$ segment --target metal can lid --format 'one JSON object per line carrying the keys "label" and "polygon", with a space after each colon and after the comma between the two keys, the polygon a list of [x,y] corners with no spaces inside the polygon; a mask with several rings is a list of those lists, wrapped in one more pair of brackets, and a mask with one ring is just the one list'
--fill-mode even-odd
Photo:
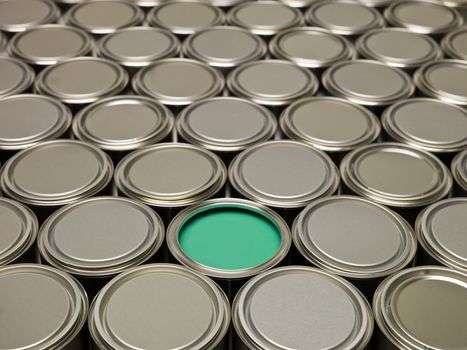
{"label": "metal can lid", "polygon": [[315,2],[319,0],[278,0],[290,7],[301,8],[305,8],[310,6]]}
{"label": "metal can lid", "polygon": [[106,59],[90,57],[80,57],[66,60],[46,68],[38,76],[34,88],[37,93],[51,96],[56,98],[62,102],[69,104],[83,104],[95,102],[100,98],[111,96],[121,92],[127,84],[129,79],[128,74],[124,69],[114,62]]}
{"label": "metal can lid", "polygon": [[278,1],[263,0],[259,1],[244,2],[232,8],[227,15],[227,22],[233,25],[245,28],[254,34],[267,36],[274,35],[282,30],[293,27],[303,25],[304,21],[303,17],[300,11],[296,9]]}
{"label": "metal can lid", "polygon": [[432,154],[407,145],[396,143],[379,143],[361,147],[346,155],[342,161],[340,167],[342,179],[348,188],[357,194],[381,204],[397,207],[417,207],[430,204],[447,196],[452,186],[452,178],[446,166]]}
{"label": "metal can lid", "polygon": [[83,141],[92,143],[104,150],[117,151],[127,151],[135,149],[142,146],[149,145],[160,141],[169,135],[172,130],[174,123],[174,119],[172,113],[165,107],[152,99],[139,96],[116,96],[97,101],[81,110],[73,119],[73,134],[79,139]]}
{"label": "metal can lid", "polygon": [[97,42],[97,52],[98,56],[110,59],[126,67],[141,67],[146,66],[160,59],[174,57],[180,52],[180,42],[178,38],[167,30],[157,28],[145,27],[130,27],[115,31],[115,32],[105,36]]}
{"label": "metal can lid", "polygon": [[199,101],[185,108],[177,118],[177,132],[185,140],[189,142],[206,148],[213,151],[228,152],[240,151],[250,146],[270,139],[274,134],[277,128],[277,124],[275,116],[266,108],[248,100],[231,97],[218,97]]}
{"label": "metal can lid", "polygon": [[144,19],[144,13],[137,5],[125,0],[97,0],[90,2],[85,2],[77,4],[70,8],[64,16],[64,22],[68,24],[82,29],[93,34],[107,34],[112,33],[121,28],[134,26],[140,24]]}
{"label": "metal can lid", "polygon": [[247,98],[259,104],[274,106],[286,105],[299,98],[314,95],[318,89],[319,85],[319,81],[313,73],[306,69],[288,61],[276,60],[261,60],[258,61],[246,63],[234,69],[227,77],[227,85],[230,91],[236,95],[242,97]]}
{"label": "metal can lid", "polygon": [[447,55],[453,58],[458,59],[467,60],[467,27],[462,27],[455,31],[451,32],[444,37],[441,43],[442,48]]}
{"label": "metal can lid", "polygon": [[360,292],[346,280],[319,269],[302,266],[288,266],[270,270],[259,275],[248,281],[235,298],[232,309],[232,321],[238,335],[250,349],[259,350],[312,349],[328,349],[337,350],[364,349],[369,342],[373,329],[373,318],[369,304]]}
{"label": "metal can lid", "polygon": [[280,119],[280,125],[283,132],[290,138],[307,143],[323,151],[330,152],[338,152],[351,150],[359,146],[371,143],[376,140],[380,133],[381,127],[378,119],[372,112],[365,108],[343,99],[331,97],[312,97],[298,100],[289,106],[283,112]]}
{"label": "metal can lid", "polygon": [[465,347],[467,340],[467,335],[464,330],[467,322],[467,274],[462,272],[442,267],[428,266],[422,266],[403,270],[386,279],[378,288],[373,300],[373,308],[377,324],[386,338],[398,348],[421,349],[452,349]]}
{"label": "metal can lid", "polygon": [[7,161],[4,165],[0,180],[2,189],[7,196],[23,203],[39,206],[56,206],[68,204],[95,194],[109,184],[112,178],[113,166],[109,157],[96,147],[80,141],[70,140],[55,140],[40,143],[18,153]]}
{"label": "metal can lid", "polygon": [[15,56],[30,64],[41,65],[52,65],[69,58],[85,56],[92,51],[94,43],[92,38],[85,32],[77,28],[63,25],[50,24],[35,27],[27,30],[14,36],[11,40],[8,48],[10,53]]}
{"label": "metal can lid", "polygon": [[52,23],[56,21],[60,15],[60,11],[53,1],[49,0],[4,0],[0,2],[0,30],[11,33],[16,32],[21,32],[29,28],[31,28],[41,24]]}
{"label": "metal can lid", "polygon": [[424,34],[440,34],[449,32],[461,26],[463,22],[462,17],[455,8],[447,7],[433,1],[419,0],[402,0],[393,3],[385,9],[384,14],[387,21],[393,26],[406,28],[411,31]]}
{"label": "metal can lid", "polygon": [[184,42],[183,47],[183,51],[184,55],[204,62],[212,66],[222,68],[228,68],[237,66],[244,63],[261,59],[267,52],[267,45],[261,38],[244,29],[237,27],[223,26],[219,26],[202,30],[189,36]]}
{"label": "metal can lid", "polygon": [[218,192],[226,182],[226,169],[220,158],[211,152],[192,145],[180,143],[162,143],[134,151],[121,160],[116,168],[114,179],[119,191],[130,197],[137,199],[149,205],[164,207],[176,207],[185,206],[209,198]]}
{"label": "metal can lid", "polygon": [[150,25],[164,28],[170,30],[172,33],[180,35],[190,35],[200,30],[214,26],[220,25],[224,23],[225,16],[222,10],[212,5],[208,2],[200,0],[171,0],[173,1],[161,3],[159,6],[154,7],[147,15],[147,20]]}
{"label": "metal can lid", "polygon": [[85,323],[88,307],[88,301],[85,291],[77,281],[66,273],[51,267],[34,264],[17,264],[0,268],[0,307],[2,311],[2,317],[5,321],[0,328],[0,349],[25,349],[29,350],[50,349],[54,350],[63,349],[78,334]]}
{"label": "metal can lid", "polygon": [[381,62],[369,60],[356,60],[337,63],[326,70],[322,78],[322,82],[324,86],[332,95],[345,98],[355,103],[370,106],[377,106],[388,105],[411,96],[415,89],[411,77],[400,69],[388,66]]}
{"label": "metal can lid", "polygon": [[8,264],[15,260],[29,249],[35,242],[39,226],[37,219],[34,213],[28,208],[15,201],[4,198],[0,198],[0,217],[3,219],[0,227],[0,267]]}
{"label": "metal can lid", "polygon": [[375,29],[368,32],[363,35],[357,40],[356,47],[360,55],[366,58],[378,60],[390,66],[409,69],[418,67],[425,63],[438,59],[442,56],[442,52],[438,44],[430,37],[401,28],[383,28],[381,29]]}
{"label": "metal can lid", "polygon": [[[291,243],[291,237],[289,229],[285,222],[277,213],[266,207],[251,201],[234,198],[222,198],[207,201],[191,206],[178,214],[172,221],[167,230],[166,240],[169,250],[178,261],[189,268],[215,278],[231,280],[248,278],[266,270],[278,264],[287,256]],[[257,248],[251,250],[252,245]]]}
{"label": "metal can lid", "polygon": [[72,116],[70,110],[58,101],[52,98],[44,96],[31,94],[9,96],[0,100],[0,150],[18,150],[27,148],[39,142],[58,138],[67,131],[71,124]]}
{"label": "metal can lid", "polygon": [[431,97],[435,97],[446,102],[456,104],[463,106],[467,106],[467,62],[462,60],[442,60],[427,63],[418,69],[414,76],[414,81],[418,89],[425,94]]}
{"label": "metal can lid", "polygon": [[362,34],[371,29],[384,26],[384,19],[376,9],[362,5],[355,1],[351,0],[337,0],[329,1],[325,0],[314,3],[305,13],[305,18],[308,24],[327,29],[336,34],[343,35],[355,35]]}
{"label": "metal can lid", "polygon": [[339,175],[338,170],[329,157],[322,152],[307,144],[295,141],[282,140],[280,141],[272,141],[253,146],[239,154],[232,162],[229,168],[229,179],[234,188],[245,197],[273,207],[288,208],[304,207],[312,201],[320,197],[328,196],[335,192],[339,184]]}
{"label": "metal can lid", "polygon": [[461,152],[453,159],[451,166],[451,170],[453,177],[457,184],[467,191],[467,150],[465,150]]}
{"label": "metal can lid", "polygon": [[295,245],[305,258],[310,261],[313,265],[344,277],[359,279],[374,279],[389,275],[407,266],[413,259],[416,253],[417,243],[413,230],[410,226],[402,217],[383,206],[363,198],[351,196],[332,196],[315,201],[304,209],[295,220],[292,231]]}
{"label": "metal can lid", "polygon": [[18,59],[7,57],[0,57],[0,99],[11,95],[18,94],[28,89],[33,82],[35,77],[34,70],[28,65]]}
{"label": "metal can lid", "polygon": [[453,105],[437,100],[425,98],[414,98],[398,102],[386,109],[382,116],[382,124],[385,130],[393,139],[427,151],[438,153],[461,151],[467,147],[467,111],[459,106]]}
{"label": "metal can lid", "polygon": [[195,60],[178,58],[158,60],[158,61],[141,69],[133,78],[132,85],[136,93],[148,96],[154,98],[164,104],[178,106],[187,105],[199,100],[217,95],[224,89],[224,79],[221,73],[217,70],[204,63]]}
{"label": "metal can lid", "polygon": [[139,265],[155,254],[160,247],[164,238],[164,226],[159,216],[150,208],[136,201],[120,197],[95,197],[66,206],[58,210],[49,217],[41,227],[38,239],[38,246],[42,257],[51,265],[69,273],[81,276],[96,277],[106,277],[115,275],[130,267]]}
{"label": "metal can lid", "polygon": [[101,349],[108,350],[127,348],[149,349],[212,350],[220,343],[229,328],[230,320],[230,308],[226,296],[212,280],[184,267],[170,264],[150,264],[128,270],[111,280],[96,297],[91,307],[88,322],[92,338]]}

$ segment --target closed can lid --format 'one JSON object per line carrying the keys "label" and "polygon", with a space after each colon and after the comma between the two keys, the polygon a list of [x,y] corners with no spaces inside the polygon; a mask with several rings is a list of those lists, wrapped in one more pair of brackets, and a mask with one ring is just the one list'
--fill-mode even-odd
{"label": "closed can lid", "polygon": [[222,10],[212,5],[208,2],[196,0],[174,0],[162,3],[158,6],[154,7],[147,15],[147,20],[150,25],[165,28],[175,34],[182,35],[189,35],[206,28],[223,24],[225,17]]}
{"label": "closed can lid", "polygon": [[297,208],[305,206],[317,198],[330,195],[337,190],[339,183],[339,174],[337,168],[326,154],[304,143],[294,141],[283,140],[268,142],[254,146],[240,153],[232,162],[229,168],[229,179],[234,188],[244,196],[260,203],[274,207],[285,208]]}
{"label": "closed can lid", "polygon": [[279,60],[263,60],[246,63],[234,69],[227,77],[227,85],[230,91],[236,95],[242,97],[247,98],[257,103],[270,106],[277,106],[289,104],[294,100],[302,97],[314,95],[318,89],[319,85],[319,81],[313,73],[306,69],[298,66],[291,62]]}
{"label": "closed can lid", "polygon": [[130,267],[139,265],[153,256],[161,246],[164,236],[164,227],[160,218],[151,208],[130,199],[114,197],[94,197],[65,207],[52,214],[41,227],[38,239],[38,246],[42,257],[50,264],[64,271],[81,276],[100,277],[115,275]]}
{"label": "closed can lid", "polygon": [[0,2],[0,30],[11,33],[16,32],[20,32],[38,25],[55,22],[60,15],[60,11],[53,1],[49,0],[4,0]]}
{"label": "closed can lid", "polygon": [[121,160],[116,169],[114,179],[119,191],[130,197],[140,200],[149,205],[164,207],[176,207],[185,206],[209,198],[218,192],[226,182],[226,171],[225,166],[218,156],[208,151],[189,144],[177,143],[163,143],[134,151]]}
{"label": "closed can lid", "polygon": [[72,116],[70,110],[58,101],[52,98],[44,96],[32,94],[25,94],[21,95],[14,95],[0,100],[0,149],[13,151],[27,148],[40,142],[58,138],[67,131],[71,124]]}
{"label": "closed can lid", "polygon": [[166,105],[180,106],[187,105],[199,100],[217,95],[224,89],[224,78],[220,72],[206,64],[195,60],[176,58],[160,60],[142,69],[133,77],[132,84],[133,88],[137,94],[145,95],[153,98]]}
{"label": "closed can lid", "polygon": [[5,163],[0,179],[2,189],[7,196],[26,204],[41,206],[58,206],[68,204],[95,194],[108,185],[112,178],[113,166],[109,157],[97,148],[89,144],[72,140],[55,140],[41,143],[19,152]]}
{"label": "closed can lid", "polygon": [[461,26],[463,22],[462,17],[455,8],[447,7],[433,1],[417,0],[402,0],[392,4],[384,10],[384,15],[387,21],[393,26],[406,28],[411,31],[424,34],[440,34],[449,32]]}
{"label": "closed can lid", "polygon": [[35,242],[39,225],[35,214],[28,208],[15,201],[4,198],[0,198],[0,216],[1,220],[0,231],[0,266],[4,266],[14,261],[29,249]]}
{"label": "closed can lid", "polygon": [[467,190],[467,150],[465,150],[461,152],[453,159],[451,166],[451,170],[453,177],[458,185],[462,187],[466,192]]}
{"label": "closed can lid", "polygon": [[219,26],[202,30],[190,36],[184,41],[183,48],[184,55],[204,62],[212,66],[222,68],[227,68],[234,67],[247,62],[261,59],[267,52],[267,45],[261,38],[242,28],[226,26]]}
{"label": "closed can lid", "polygon": [[86,2],[77,4],[68,10],[64,17],[64,21],[68,24],[82,29],[93,34],[105,34],[112,33],[121,28],[134,26],[140,24],[144,19],[144,13],[137,5],[125,0],[96,0],[98,1]]}
{"label": "closed can lid", "polygon": [[33,264],[17,264],[0,268],[0,307],[4,321],[0,330],[0,348],[9,350],[18,349],[33,350],[46,349],[57,350],[65,348],[78,334],[86,321],[88,302],[85,291],[77,281],[66,273],[51,267]]}
{"label": "closed can lid", "polygon": [[373,300],[373,308],[376,321],[381,331],[392,344],[401,349],[405,348],[418,350],[425,349],[460,349],[467,344],[467,335],[464,330],[467,323],[467,274],[457,271],[442,267],[428,266],[422,266],[403,270],[386,279],[378,288]]}
{"label": "closed can lid", "polygon": [[397,207],[418,207],[430,204],[447,196],[452,186],[452,178],[446,166],[437,158],[429,153],[403,144],[395,143],[379,143],[361,147],[348,154],[342,161],[340,167],[342,179],[348,188],[357,194],[381,204]]}
{"label": "closed can lid", "polygon": [[245,28],[254,34],[267,36],[276,34],[282,30],[293,27],[303,25],[304,21],[301,13],[299,10],[277,1],[264,0],[262,1],[253,1],[241,3],[230,10],[227,15],[227,21],[232,25]]}
{"label": "closed can lid", "polygon": [[168,31],[159,28],[143,27],[132,27],[119,30],[100,39],[97,44],[97,55],[112,60],[126,67],[141,67],[149,65],[157,60],[176,56],[180,50],[180,43],[177,37]]}
{"label": "closed can lid", "polygon": [[410,97],[413,93],[415,89],[410,76],[397,68],[391,67],[377,61],[367,60],[354,60],[337,63],[325,71],[322,78],[322,82],[325,88],[333,95],[338,97],[342,97],[358,104],[370,106],[379,106],[388,105]]}
{"label": "closed can lid", "polygon": [[382,124],[385,130],[393,139],[427,151],[438,153],[453,152],[461,151],[467,147],[467,111],[459,106],[449,104],[438,100],[423,98],[415,98],[398,102],[387,109],[382,116]]}
{"label": "closed can lid", "polygon": [[128,348],[136,349],[207,350],[215,349],[224,337],[230,325],[230,308],[226,296],[212,280],[181,266],[169,264],[151,264],[131,269],[119,275],[103,288],[92,304],[88,322],[92,338],[101,350],[112,350]]}
{"label": "closed can lid", "polygon": [[231,97],[219,97],[203,100],[195,103],[185,108],[179,115],[177,119],[177,131],[182,138],[189,142],[206,148],[213,151],[228,152],[240,151],[250,146],[267,140],[273,137],[277,127],[276,117],[266,108],[248,100]]}
{"label": "closed can lid", "polygon": [[325,0],[314,3],[305,13],[305,18],[308,24],[327,29],[336,34],[343,35],[357,35],[362,34],[371,29],[376,28],[383,27],[385,22],[383,18],[376,9],[362,5],[355,1],[351,0],[335,0],[331,1]]}
{"label": "closed can lid", "polygon": [[462,27],[455,31],[451,32],[444,37],[441,43],[441,45],[445,53],[452,58],[464,60],[467,60],[467,27]]}
{"label": "closed can lid", "polygon": [[235,298],[232,309],[232,319],[236,332],[249,349],[258,350],[314,349],[319,350],[365,349],[373,331],[373,318],[370,307],[361,293],[347,281],[330,273],[314,268],[302,266],[288,266],[270,270],[259,275],[248,281]]}
{"label": "closed can lid", "polygon": [[356,46],[359,54],[366,58],[378,60],[390,66],[408,69],[416,68],[428,62],[437,60],[442,56],[442,52],[436,42],[431,38],[422,34],[412,32],[402,28],[384,28],[380,29],[375,29],[364,34],[357,41]]}
{"label": "closed can lid", "polygon": [[365,108],[343,99],[332,97],[312,97],[298,100],[284,110],[280,119],[280,125],[282,130],[289,138],[307,143],[323,151],[330,152],[339,152],[351,150],[359,146],[371,143],[376,140],[380,133],[380,124],[378,119],[372,112]]}
{"label": "closed can lid", "polygon": [[7,57],[0,57],[0,98],[2,98],[11,95],[18,94],[28,89],[34,80],[35,76],[34,70],[28,65],[24,63],[18,59]]}
{"label": "closed can lid", "polygon": [[409,224],[397,214],[383,206],[363,198],[351,196],[332,196],[315,201],[304,209],[296,219],[292,229],[294,242],[301,254],[314,265],[341,276],[356,279],[374,279],[389,275],[407,266],[414,258],[417,246],[415,235]]}
{"label": "closed can lid", "polygon": [[48,67],[39,74],[34,87],[36,93],[48,95],[68,104],[85,104],[94,102],[101,98],[111,96],[117,94],[123,90],[128,82],[128,75],[126,71],[113,61],[100,58],[88,57],[80,57],[66,60],[54,65]]}

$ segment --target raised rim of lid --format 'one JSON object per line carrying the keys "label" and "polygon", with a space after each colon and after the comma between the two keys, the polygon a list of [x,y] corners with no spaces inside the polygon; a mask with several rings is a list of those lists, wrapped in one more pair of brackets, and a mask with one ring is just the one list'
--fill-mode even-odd
{"label": "raised rim of lid", "polygon": [[0,91],[0,98],[3,98],[12,95],[18,94],[29,88],[35,80],[36,75],[32,67],[25,63],[19,59],[11,57],[4,56],[0,56],[0,60],[7,61],[18,66],[22,71],[23,75],[21,81],[16,85],[10,88],[6,91]]}
{"label": "raised rim of lid", "polygon": [[454,45],[454,40],[457,35],[465,35],[467,38],[467,27],[462,27],[458,29],[449,33],[445,36],[444,37],[441,42],[441,46],[445,53],[449,56],[455,59],[458,59],[467,60],[467,53],[463,54],[458,51]]}
{"label": "raised rim of lid", "polygon": [[[4,30],[5,32],[14,33],[22,32],[30,28],[34,28],[34,27],[42,24],[51,23],[57,21],[61,14],[60,8],[56,5],[54,1],[50,0],[32,0],[34,1],[41,2],[48,6],[50,11],[44,18],[40,18],[28,23],[14,24],[10,25],[0,24],[0,30]],[[6,0],[9,1],[15,1],[13,0]]]}
{"label": "raised rim of lid", "polygon": [[452,175],[456,182],[458,184],[465,190],[467,191],[467,149],[458,154],[453,160],[451,164],[451,169]]}

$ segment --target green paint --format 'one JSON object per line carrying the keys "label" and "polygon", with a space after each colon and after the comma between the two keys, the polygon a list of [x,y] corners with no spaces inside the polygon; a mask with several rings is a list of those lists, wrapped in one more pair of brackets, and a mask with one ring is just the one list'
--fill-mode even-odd
{"label": "green paint", "polygon": [[198,211],[185,219],[180,228],[178,237],[180,245],[185,254],[193,260],[208,267],[227,270],[237,270],[255,267],[267,261],[275,255],[281,245],[281,233],[276,224],[265,214],[252,208],[236,204],[226,204],[206,208]]}

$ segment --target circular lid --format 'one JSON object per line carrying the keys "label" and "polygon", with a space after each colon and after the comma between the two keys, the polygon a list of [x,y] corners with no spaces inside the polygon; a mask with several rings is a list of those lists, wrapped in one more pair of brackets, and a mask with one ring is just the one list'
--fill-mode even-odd
{"label": "circular lid", "polygon": [[19,60],[14,58],[4,57],[0,57],[0,98],[2,98],[11,95],[20,93],[27,89],[31,85],[34,80],[35,75],[34,71],[31,67]]}
{"label": "circular lid", "polygon": [[373,202],[359,197],[349,196],[332,196],[315,201],[304,209],[294,222],[293,229],[293,238],[295,244],[304,257],[316,266],[345,277],[361,279],[373,279],[389,275],[407,266],[413,259],[415,255],[417,244],[413,231],[409,224],[397,214],[384,207]]}
{"label": "circular lid", "polygon": [[49,97],[31,94],[9,96],[0,100],[0,149],[7,150],[17,150],[29,147],[39,142],[59,137],[67,131],[71,124],[72,117],[69,109],[59,102]]}
{"label": "circular lid", "polygon": [[119,275],[103,288],[94,301],[90,311],[89,320],[90,334],[101,350],[111,350],[129,348],[134,349],[207,350],[215,349],[227,332],[230,322],[230,309],[226,296],[213,281],[181,266],[168,264],[151,264],[129,270]]}
{"label": "circular lid", "polygon": [[199,100],[217,95],[224,89],[224,78],[220,72],[206,64],[195,60],[178,58],[160,60],[142,69],[133,77],[132,84],[133,88],[137,94],[145,95],[156,99],[164,104],[178,106],[187,105]]}
{"label": "circular lid", "polygon": [[417,207],[430,204],[447,196],[452,186],[452,179],[448,169],[439,159],[429,153],[403,144],[393,143],[379,143],[361,147],[348,154],[342,161],[340,167],[342,179],[348,188],[357,194],[379,203],[396,207]]}
{"label": "circular lid", "polygon": [[159,28],[141,27],[132,27],[119,30],[102,38],[97,44],[97,52],[99,56],[107,58],[127,67],[141,67],[149,65],[157,60],[176,56],[180,50],[180,43],[177,37],[168,31]]}
{"label": "circular lid", "polygon": [[439,60],[441,61],[430,62],[424,65],[415,72],[414,81],[418,89],[428,96],[434,97],[447,102],[465,106],[467,106],[467,62],[462,60]]}
{"label": "circular lid", "polygon": [[465,60],[467,60],[467,27],[463,27],[455,31],[451,32],[444,37],[441,43],[441,45],[445,53],[450,57]]}
{"label": "circular lid", "polygon": [[289,138],[304,142],[324,151],[331,152],[338,152],[351,150],[361,145],[368,144],[376,140],[379,135],[381,127],[379,121],[375,115],[365,108],[342,99],[331,97],[314,97],[297,100],[281,113],[280,124],[282,130]]}
{"label": "circular lid", "polygon": [[435,34],[446,33],[461,26],[463,22],[462,17],[456,9],[444,6],[433,1],[415,0],[402,0],[392,4],[384,10],[384,15],[387,21],[394,26],[406,28],[411,31],[426,34]]}
{"label": "circular lid", "polygon": [[442,52],[436,42],[431,38],[422,34],[416,33],[400,28],[383,28],[373,30],[366,33],[359,38],[356,44],[357,49],[363,57],[380,61],[390,66],[409,69],[418,67],[427,62],[437,60],[442,56]]}
{"label": "circular lid", "polygon": [[0,198],[0,220],[1,224],[0,229],[0,266],[6,265],[14,261],[30,248],[35,242],[39,225],[35,214],[28,208],[14,201],[4,198]]}
{"label": "circular lid", "polygon": [[303,207],[317,198],[330,195],[335,192],[339,184],[339,174],[337,168],[326,154],[304,143],[293,141],[283,140],[263,143],[252,147],[239,154],[232,162],[229,168],[229,179],[234,188],[244,196],[263,204],[283,208],[292,208]]}
{"label": "circular lid", "polygon": [[225,16],[222,10],[205,1],[193,0],[173,0],[171,1],[162,3],[158,6],[154,7],[147,15],[147,20],[150,25],[166,28],[175,34],[186,35],[192,34],[202,29],[223,24]]}
{"label": "circular lid", "polygon": [[465,234],[465,227],[467,227],[467,198],[450,198],[433,204],[422,212],[417,219],[415,227],[419,241],[425,250],[438,261],[446,266],[467,272],[467,238]]}
{"label": "circular lid", "polygon": [[57,6],[50,0],[2,0],[0,3],[0,30],[12,33],[13,32],[21,32],[29,28],[35,27],[35,26],[56,21],[60,15],[60,12]]}
{"label": "circular lid", "polygon": [[112,33],[121,28],[133,26],[140,24],[144,18],[144,13],[137,5],[125,0],[95,0],[91,2],[83,2],[72,7],[64,16],[64,21],[68,24],[83,29],[92,34],[105,34]]}
{"label": "circular lid", "polygon": [[467,111],[460,107],[437,100],[422,98],[415,98],[398,102],[390,107],[383,113],[382,120],[383,127],[390,136],[397,141],[409,144],[427,151],[436,152],[457,152],[467,148]]}
{"label": "circular lid", "polygon": [[282,59],[287,59],[303,67],[310,68],[320,68],[327,67],[337,62],[353,59],[355,55],[355,51],[351,43],[341,36],[336,35],[324,29],[311,27],[303,27],[299,28],[294,28],[283,31],[276,35],[269,44],[270,50],[273,56]]}
{"label": "circular lid", "polygon": [[177,130],[181,137],[193,144],[199,145],[214,151],[230,152],[242,150],[254,144],[265,141],[273,137],[277,127],[276,118],[269,110],[248,100],[230,97],[218,97],[197,102],[185,108],[177,118]]}
{"label": "circular lid", "polygon": [[331,1],[325,0],[314,4],[305,12],[305,18],[308,24],[327,29],[336,34],[343,35],[355,35],[362,34],[371,29],[384,26],[384,20],[378,11],[370,7],[367,7],[352,0],[335,0]]}
{"label": "circular lid", "polygon": [[105,150],[118,151],[126,151],[135,149],[142,146],[152,144],[162,140],[169,135],[172,130],[174,122],[172,113],[165,107],[152,99],[139,96],[116,96],[100,100],[80,111],[73,120],[73,133],[79,139],[86,142],[90,142]]}
{"label": "circular lid", "polygon": [[230,24],[233,25],[245,28],[251,32],[258,35],[274,35],[282,30],[296,26],[303,25],[304,22],[303,17],[300,11],[287,5],[277,1],[263,0],[261,1],[247,2],[237,5],[228,12],[227,19]]}
{"label": "circular lid", "polygon": [[117,64],[109,60],[91,57],[80,57],[66,60],[54,65],[48,67],[39,74],[34,87],[36,92],[54,97],[65,103],[72,104],[82,104],[91,103],[103,97],[114,95],[122,91],[128,83],[128,75],[126,71]]}
{"label": "circular lid", "polygon": [[174,207],[185,206],[210,197],[219,191],[226,182],[226,169],[222,161],[214,154],[206,150],[188,144],[178,143],[163,143],[137,150],[130,154],[120,161],[116,169],[114,179],[119,191],[130,197],[138,199],[149,205],[164,207]]}
{"label": "circular lid", "polygon": [[302,266],[289,266],[271,270],[253,278],[238,293],[234,301],[232,311],[233,324],[237,333],[243,341],[251,349],[257,350],[340,349],[364,349],[370,339],[373,329],[373,317],[368,303],[357,289],[343,279],[318,269]]}
{"label": "circular lid", "polygon": [[322,78],[322,82],[326,89],[333,95],[345,98],[355,103],[371,106],[388,105],[411,96],[414,91],[411,77],[402,71],[396,68],[388,66],[378,61],[364,60],[354,60],[337,63],[325,71]]}
{"label": "circular lid", "polygon": [[93,48],[93,39],[85,32],[77,28],[61,25],[43,25],[28,30],[22,33],[15,35],[9,44],[9,50],[11,54],[20,58],[27,63],[39,65],[52,65],[69,58],[81,56],[85,56],[90,53]]}
{"label": "circular lid", "polygon": [[7,350],[22,349],[29,350],[52,349],[63,349],[80,331],[86,320],[88,301],[84,289],[69,275],[54,268],[35,264],[18,264],[0,268],[0,306],[3,321],[0,330],[0,348]]}
{"label": "circular lid", "polygon": [[377,324],[386,337],[399,348],[408,348],[416,350],[429,349],[462,349],[467,343],[467,334],[464,330],[467,323],[467,274],[442,267],[427,266],[406,269],[388,278],[378,287],[373,302],[373,307]]}
{"label": "circular lid", "polygon": [[1,187],[6,195],[23,203],[41,206],[55,206],[64,205],[92,195],[103,189],[111,180],[113,168],[110,158],[97,148],[89,144],[72,140],[56,140],[41,143],[19,152],[5,163],[1,177]]}
{"label": "circular lid", "polygon": [[227,79],[227,85],[230,91],[238,96],[247,98],[257,103],[270,106],[287,105],[297,98],[314,95],[318,89],[319,82],[315,75],[307,69],[300,67],[291,62],[279,60],[262,60],[244,64],[234,69],[229,75]]}
{"label": "circular lid", "polygon": [[467,150],[464,150],[464,151],[458,154],[453,160],[451,166],[451,170],[454,180],[455,178],[456,183],[460,185],[466,192],[467,190]]}
{"label": "circular lid", "polygon": [[100,277],[114,275],[121,272],[129,267],[139,265],[154,255],[161,245],[164,237],[164,226],[158,215],[150,208],[130,199],[114,197],[95,197],[65,207],[52,214],[41,227],[38,240],[38,246],[42,257],[46,259],[48,263],[67,272],[83,276],[89,276]]}
{"label": "circular lid", "polygon": [[267,46],[263,40],[259,37],[242,28],[225,26],[219,26],[202,30],[190,36],[184,41],[183,50],[185,56],[200,60],[214,67],[227,68],[234,67],[246,62],[258,60],[263,57],[267,52]]}

